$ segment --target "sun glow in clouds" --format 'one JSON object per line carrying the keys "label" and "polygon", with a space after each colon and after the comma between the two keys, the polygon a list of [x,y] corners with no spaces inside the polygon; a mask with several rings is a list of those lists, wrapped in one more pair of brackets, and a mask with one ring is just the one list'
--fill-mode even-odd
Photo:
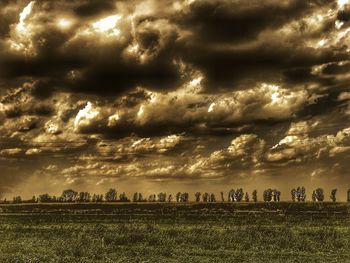
{"label": "sun glow in clouds", "polygon": [[202,79],[202,77],[197,77],[199,78],[196,78],[190,81],[190,85],[193,86],[197,86],[201,83]]}
{"label": "sun glow in clouds", "polygon": [[31,14],[33,6],[34,6],[35,2],[36,1],[31,1],[23,10],[20,14],[20,17],[19,22],[16,27],[17,31],[21,33],[24,33],[26,30],[26,26],[25,21],[27,17]]}
{"label": "sun glow in clouds", "polygon": [[64,18],[62,18],[58,20],[57,25],[59,28],[64,29],[69,29],[67,28],[71,27],[72,23],[72,21],[68,19]]}
{"label": "sun glow in clouds", "polygon": [[342,7],[348,4],[349,4],[349,0],[338,0],[337,2],[339,7]]}
{"label": "sun glow in clouds", "polygon": [[208,109],[208,112],[213,112],[214,108],[216,104],[217,103],[212,102],[214,103],[211,103]]}
{"label": "sun glow in clouds", "polygon": [[96,110],[94,110],[91,102],[87,102],[86,106],[78,112],[74,121],[74,128],[78,128],[81,124],[85,124],[90,122],[89,121],[95,118],[100,113]]}
{"label": "sun glow in clouds", "polygon": [[280,91],[280,87],[276,85],[272,85],[264,83],[262,85],[263,88],[268,88],[272,91],[271,98],[272,103],[279,103],[281,99],[281,95],[282,95]]}
{"label": "sun glow in clouds", "polygon": [[116,28],[117,21],[118,22],[121,18],[121,16],[119,15],[112,15],[114,16],[109,16],[98,21],[92,24],[93,29],[98,32],[102,33],[106,33],[110,36],[116,36],[120,34],[120,30]]}
{"label": "sun glow in clouds", "polygon": [[116,114],[109,116],[108,121],[108,127],[112,127],[116,125],[118,122],[120,118],[119,114],[116,113]]}
{"label": "sun glow in clouds", "polygon": [[144,112],[144,107],[145,106],[141,105],[137,114],[137,116],[140,116],[138,117],[142,116],[142,115]]}

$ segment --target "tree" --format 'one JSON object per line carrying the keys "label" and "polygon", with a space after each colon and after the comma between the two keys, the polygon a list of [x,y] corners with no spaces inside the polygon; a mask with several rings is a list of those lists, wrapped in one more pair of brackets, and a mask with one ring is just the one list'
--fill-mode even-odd
{"label": "tree", "polygon": [[210,202],[216,202],[216,198],[214,193],[211,193],[210,198]]}
{"label": "tree", "polygon": [[52,197],[48,194],[47,193],[45,194],[39,195],[38,199],[39,201],[39,202],[43,203],[47,203],[52,201]]}
{"label": "tree", "polygon": [[240,188],[236,190],[234,196],[235,201],[240,202],[243,200],[244,194],[243,190],[244,189]]}
{"label": "tree", "polygon": [[275,202],[277,202],[277,199],[276,190],[272,190],[272,200]]}
{"label": "tree", "polygon": [[300,190],[301,191],[300,196],[300,201],[304,202],[306,199],[306,191],[305,187],[301,187]]}
{"label": "tree", "polygon": [[305,187],[299,187],[298,185],[297,189],[292,189],[291,192],[293,203],[295,200],[299,202],[304,202],[306,199],[306,192]]}
{"label": "tree", "polygon": [[347,202],[350,202],[350,189],[348,189],[347,194]]}
{"label": "tree", "polygon": [[336,197],[337,189],[333,189],[332,188],[331,195],[330,197],[333,202],[336,202]]}
{"label": "tree", "polygon": [[155,194],[151,194],[148,199],[149,202],[155,202],[156,200],[156,195]]}
{"label": "tree", "polygon": [[142,193],[139,193],[138,197],[138,201],[141,202],[143,202],[147,200],[143,199]]}
{"label": "tree", "polygon": [[222,192],[220,192],[221,197],[221,201],[224,202],[225,202],[224,197],[224,193]]}
{"label": "tree", "polygon": [[264,202],[271,202],[272,200],[272,194],[273,190],[269,188],[270,189],[265,190],[263,193],[263,198]]}
{"label": "tree", "polygon": [[133,198],[133,202],[138,202],[139,200],[138,196],[139,198],[139,196],[137,192],[135,194],[134,192]]}
{"label": "tree", "polygon": [[92,198],[91,199],[92,202],[103,202],[103,195],[101,194],[102,195],[97,194],[93,194]]}
{"label": "tree", "polygon": [[228,192],[228,201],[230,202],[234,202],[235,200],[235,191],[236,190],[232,189]]}
{"label": "tree", "polygon": [[320,202],[324,201],[324,190],[322,188],[318,188],[314,191],[315,197],[314,195],[315,201]]}
{"label": "tree", "polygon": [[37,199],[35,195],[34,195],[30,201],[33,203],[36,203],[37,201]]}
{"label": "tree", "polygon": [[293,188],[291,191],[291,197],[293,202],[297,201],[296,200],[296,189]]}
{"label": "tree", "polygon": [[165,193],[162,192],[158,194],[158,201],[161,202],[165,202],[166,200],[166,195],[167,197],[166,193]]}
{"label": "tree", "polygon": [[200,192],[196,192],[195,194],[195,198],[196,202],[200,202],[201,194]]}
{"label": "tree", "polygon": [[275,193],[276,201],[279,202],[280,202],[281,191],[280,193],[280,191],[275,189]]}
{"label": "tree", "polygon": [[245,201],[248,202],[250,201],[248,192],[246,192],[245,195]]}
{"label": "tree", "polygon": [[181,200],[180,201],[181,193],[182,192],[178,192],[176,195],[176,202],[180,202]]}
{"label": "tree", "polygon": [[62,197],[62,201],[65,202],[74,202],[76,200],[78,193],[75,191],[71,189],[66,189],[68,190],[64,190],[61,196]]}
{"label": "tree", "polygon": [[312,194],[312,201],[315,202],[317,201],[316,196],[316,191],[314,190]]}
{"label": "tree", "polygon": [[257,190],[254,190],[252,193],[252,198],[254,202],[257,202]]}
{"label": "tree", "polygon": [[106,192],[105,196],[105,200],[108,202],[113,202],[117,201],[117,191],[115,189],[111,188]]}
{"label": "tree", "polygon": [[301,188],[299,187],[297,187],[296,194],[296,199],[299,203],[301,200]]}
{"label": "tree", "polygon": [[280,197],[281,193],[279,190],[275,189],[271,190],[271,197],[274,202],[278,202],[280,201]]}
{"label": "tree", "polygon": [[210,198],[208,193],[206,192],[205,192],[202,197],[204,203],[205,202],[209,202],[209,198]]}
{"label": "tree", "polygon": [[182,193],[180,198],[181,200],[181,202],[188,202],[189,198],[189,194],[186,192],[184,193]]}
{"label": "tree", "polygon": [[122,202],[129,202],[130,201],[126,195],[125,192],[121,193],[119,196],[119,200]]}
{"label": "tree", "polygon": [[76,200],[78,202],[89,202],[91,201],[91,197],[90,193],[86,192],[80,192],[77,197]]}
{"label": "tree", "polygon": [[171,193],[168,197],[168,202],[172,202],[173,197]]}
{"label": "tree", "polygon": [[13,203],[22,203],[22,199],[21,196],[17,196],[13,197]]}

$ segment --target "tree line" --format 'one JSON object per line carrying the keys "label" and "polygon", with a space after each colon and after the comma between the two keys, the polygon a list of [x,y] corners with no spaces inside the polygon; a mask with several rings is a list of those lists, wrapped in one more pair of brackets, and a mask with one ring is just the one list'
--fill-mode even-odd
{"label": "tree line", "polygon": [[[46,193],[38,196],[34,196],[28,200],[22,200],[21,196],[15,196],[12,201],[2,200],[1,203],[57,203],[74,202],[83,203],[90,202],[94,203],[105,202],[173,202],[181,203],[190,201],[190,195],[186,192],[178,192],[175,196],[162,192],[158,194],[154,194],[144,197],[141,193],[137,192],[133,194],[132,200],[123,192],[118,195],[117,190],[111,187],[105,194],[91,194],[88,192],[78,192],[72,189],[64,190],[60,197],[52,196]],[[214,193],[204,192],[206,193],[195,192],[193,201],[209,203],[216,202],[258,202],[258,194],[257,190],[253,190],[251,194],[244,192],[242,188],[231,189],[225,198],[224,192],[220,192],[219,198],[217,199]],[[263,191],[262,197],[262,201],[267,202],[280,202],[281,193],[279,190],[270,188]],[[290,194],[292,202],[306,202],[306,187],[300,186],[291,190]],[[323,202],[325,199],[324,189],[318,188],[312,192],[311,200],[314,202]],[[329,196],[331,201],[336,202],[337,198],[337,189],[332,189]],[[350,188],[347,191],[347,202],[350,202]]]}

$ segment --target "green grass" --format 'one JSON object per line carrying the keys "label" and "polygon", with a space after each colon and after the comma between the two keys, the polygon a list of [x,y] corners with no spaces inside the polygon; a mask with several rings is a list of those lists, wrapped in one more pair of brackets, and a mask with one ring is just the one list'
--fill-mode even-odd
{"label": "green grass", "polygon": [[[67,214],[67,210],[58,210],[54,207],[29,212],[31,207],[8,209],[6,214],[0,215],[0,262],[189,262],[341,262],[350,262],[350,220],[346,204],[324,204],[322,208],[309,204],[300,204],[299,209],[284,203],[285,209],[257,204],[255,208],[242,212],[246,206],[238,204],[204,204],[196,205],[146,204],[134,206],[130,203],[126,206],[116,204],[113,209],[103,210],[103,205],[98,208],[106,213],[96,213],[96,207],[91,207],[87,214],[86,206],[71,208]],[[249,213],[254,210],[260,213]]]}

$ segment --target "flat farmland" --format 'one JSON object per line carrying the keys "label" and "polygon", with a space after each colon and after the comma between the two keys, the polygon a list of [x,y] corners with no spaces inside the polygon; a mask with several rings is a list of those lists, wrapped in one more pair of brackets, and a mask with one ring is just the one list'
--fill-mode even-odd
{"label": "flat farmland", "polygon": [[291,203],[287,202],[273,203],[139,203],[35,204],[0,205],[0,262],[350,262],[350,208],[348,203]]}

